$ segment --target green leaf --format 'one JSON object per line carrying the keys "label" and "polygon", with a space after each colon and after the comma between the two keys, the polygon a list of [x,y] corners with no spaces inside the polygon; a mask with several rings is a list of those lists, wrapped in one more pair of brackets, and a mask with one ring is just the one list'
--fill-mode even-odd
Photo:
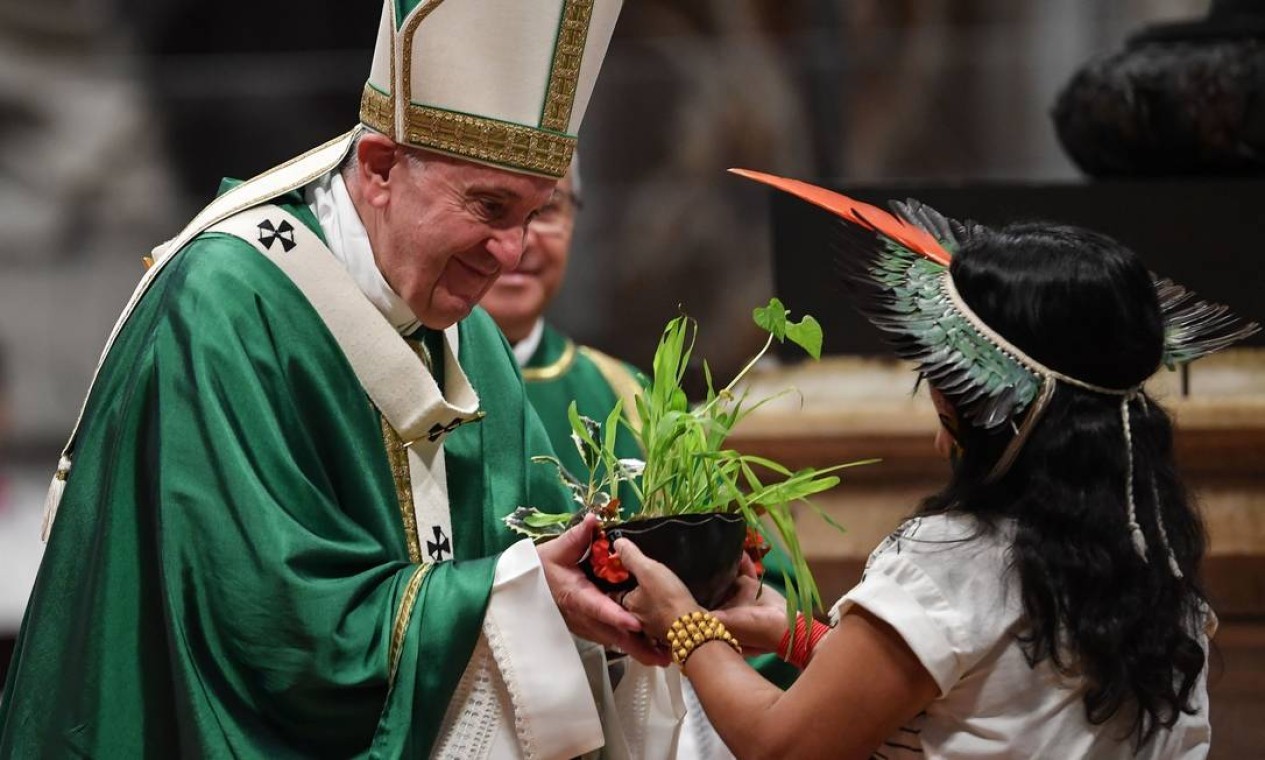
{"label": "green leaf", "polygon": [[753,319],[758,326],[770,333],[780,341],[784,340],[786,336],[787,317],[788,313],[779,298],[772,298],[766,307],[759,307],[753,310]]}
{"label": "green leaf", "polygon": [[557,472],[559,479],[572,495],[573,499],[581,506],[587,506],[586,501],[588,486],[567,470],[563,463],[554,456],[540,455],[530,458],[533,463],[548,463],[553,465]]}
{"label": "green leaf", "polygon": [[535,540],[559,535],[565,531],[573,517],[570,513],[553,514],[541,512],[533,507],[519,507],[502,519],[511,530]]}
{"label": "green leaf", "polygon": [[533,509],[531,513],[524,518],[524,523],[531,527],[539,528],[562,525],[569,523],[572,516],[570,513],[550,514],[537,512]]}
{"label": "green leaf", "polygon": [[829,490],[837,486],[840,481],[838,476],[814,477],[815,473],[801,474],[765,488],[761,493],[752,495],[752,501],[769,507],[782,505],[799,500],[811,495]]}
{"label": "green leaf", "polygon": [[603,436],[602,444],[603,452],[613,452],[618,428],[618,422],[622,413],[622,408],[623,400],[618,398],[611,411],[602,426]]}
{"label": "green leaf", "polygon": [[578,413],[576,404],[573,400],[568,407],[568,417],[572,430],[572,440],[585,466],[592,474],[600,460],[600,447],[596,440],[600,435],[600,425],[593,420]]}
{"label": "green leaf", "polygon": [[817,505],[810,500],[804,500],[815,513],[819,517],[829,525],[841,533],[847,533],[846,529]]}
{"label": "green leaf", "polygon": [[785,330],[786,338],[802,348],[814,359],[820,359],[823,339],[822,328],[815,318],[810,315],[805,317],[796,323],[787,323]]}

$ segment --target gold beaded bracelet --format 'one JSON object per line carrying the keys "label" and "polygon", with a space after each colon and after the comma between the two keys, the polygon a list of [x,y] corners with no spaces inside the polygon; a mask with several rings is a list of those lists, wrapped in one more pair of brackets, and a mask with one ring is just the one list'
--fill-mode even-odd
{"label": "gold beaded bracelet", "polygon": [[722,641],[732,647],[738,654],[742,653],[741,646],[720,621],[708,612],[695,611],[681,616],[672,623],[666,634],[671,648],[673,660],[679,667],[683,667],[690,656],[699,646],[710,641]]}

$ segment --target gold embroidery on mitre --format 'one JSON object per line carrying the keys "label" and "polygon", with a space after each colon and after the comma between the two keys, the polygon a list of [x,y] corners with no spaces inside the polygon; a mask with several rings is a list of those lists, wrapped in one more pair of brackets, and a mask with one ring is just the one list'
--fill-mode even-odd
{"label": "gold embroidery on mitre", "polygon": [[363,91],[359,117],[361,122],[379,133],[394,137],[395,133],[394,105],[391,96],[382,93],[371,84],[366,83]]}
{"label": "gold embroidery on mitre", "polygon": [[435,108],[410,104],[406,110],[405,141],[414,146],[436,150],[472,160],[494,164],[560,179],[569,166],[576,142],[575,138],[497,120]]}
{"label": "gold embroidery on mitre", "polygon": [[564,133],[568,131],[579,81],[581,65],[588,35],[594,0],[566,0],[563,9],[555,47],[546,100],[541,119],[541,128]]}
{"label": "gold embroidery on mitre", "polygon": [[[391,48],[389,56],[389,66],[390,76],[389,85],[392,90],[388,93],[387,106],[390,110],[390,117],[388,123],[390,131],[382,132],[394,140],[398,139],[397,124],[397,98],[401,97],[400,92],[399,80],[397,76],[397,53],[396,48],[399,39],[397,35],[400,21],[397,17],[399,10],[398,3],[391,2]],[[407,93],[403,97],[408,98]]]}
{"label": "gold embroidery on mitre", "polygon": [[403,526],[409,558],[411,562],[418,563],[422,561],[421,546],[417,527],[407,451],[400,437],[384,416],[380,416],[381,428],[390,469],[395,488]]}

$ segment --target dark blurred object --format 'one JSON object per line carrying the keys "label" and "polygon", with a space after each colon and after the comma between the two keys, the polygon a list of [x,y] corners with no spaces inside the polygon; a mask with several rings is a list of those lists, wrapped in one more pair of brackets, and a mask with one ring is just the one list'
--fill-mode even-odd
{"label": "dark blurred object", "polygon": [[160,125],[185,194],[199,207],[213,197],[223,176],[247,178],[342,133],[357,123],[361,91],[368,74],[381,12],[380,4],[337,0],[317,0],[300,6],[280,0],[230,0],[218,3],[172,0],[159,4],[124,0],[123,7],[145,59],[145,73],[160,116]]}
{"label": "dark blurred object", "polygon": [[[1016,221],[1047,220],[1079,225],[1110,235],[1133,249],[1154,272],[1181,283],[1206,300],[1230,305],[1234,312],[1247,320],[1265,323],[1265,308],[1260,297],[1260,210],[1265,204],[1265,180],[1106,181],[1084,184],[973,183],[966,185],[825,185],[855,198],[886,208],[889,199],[917,198],[949,217],[997,226]],[[793,313],[815,315],[824,327],[824,353],[888,354],[882,334],[856,313],[837,276],[831,241],[839,222],[833,215],[783,193],[770,191],[773,224],[775,292]],[[1265,332],[1243,341],[1244,346],[1265,346]],[[788,362],[798,361],[803,352],[784,350],[779,355]]]}
{"label": "dark blurred object", "polygon": [[1069,156],[1087,174],[1097,177],[1164,176],[1252,176],[1265,174],[1265,0],[1214,0],[1207,19],[1151,26],[1132,37],[1124,51],[1089,63],[1075,75],[1058,98],[1052,113],[1058,136]]}
{"label": "dark blurred object", "polygon": [[1259,0],[1213,0],[1207,16],[1203,19],[1153,25],[1145,28],[1129,41],[1133,45],[1149,42],[1170,42],[1213,41],[1250,38],[1265,39],[1265,4]]}

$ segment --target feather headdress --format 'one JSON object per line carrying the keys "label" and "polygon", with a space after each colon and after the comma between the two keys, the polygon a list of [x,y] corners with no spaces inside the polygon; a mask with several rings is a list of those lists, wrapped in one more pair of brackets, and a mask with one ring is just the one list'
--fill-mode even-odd
{"label": "feather headdress", "polygon": [[[952,220],[914,199],[891,203],[894,214],[806,182],[736,168],[731,172],[783,191],[829,211],[841,219],[842,269],[859,311],[887,335],[897,354],[915,363],[919,372],[953,403],[959,414],[973,425],[991,430],[1008,423],[1016,433],[989,475],[991,480],[1004,476],[1034,428],[1059,383],[1120,398],[1123,431],[1129,466],[1126,488],[1128,522],[1137,551],[1145,558],[1146,546],[1134,512],[1132,443],[1128,407],[1142,387],[1106,388],[1071,377],[1038,362],[991,328],[961,299],[949,270],[953,255],[983,227],[977,223]],[[1154,279],[1165,327],[1162,364],[1172,369],[1252,335],[1261,328],[1255,323],[1241,321],[1222,305],[1207,303],[1169,280]],[[1170,549],[1169,559],[1176,575],[1178,571]]]}
{"label": "feather headdress", "polygon": [[[915,199],[891,202],[893,213],[805,182],[743,169],[732,169],[732,173],[774,187],[831,212],[849,224],[841,225],[842,268],[850,290],[857,296],[857,308],[888,337],[898,355],[916,363],[919,369],[973,424],[991,429],[1017,417],[1039,397],[1043,380],[1050,378],[1091,390],[1123,396],[1135,389],[1106,389],[1071,378],[1040,364],[992,330],[959,297],[947,271],[954,255],[983,225],[951,219]],[[1225,306],[1202,301],[1191,292],[1169,280],[1156,278],[1156,287],[1165,324],[1163,364],[1171,369],[1226,347],[1257,332],[1260,325],[1240,320]]]}

